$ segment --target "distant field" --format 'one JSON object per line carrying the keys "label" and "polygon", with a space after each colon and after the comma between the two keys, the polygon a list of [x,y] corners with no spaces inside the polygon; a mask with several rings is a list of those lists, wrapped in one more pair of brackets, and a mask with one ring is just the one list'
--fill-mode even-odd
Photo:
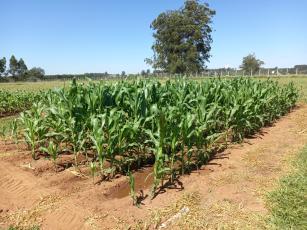
{"label": "distant field", "polygon": [[[0,83],[0,89],[13,91],[18,90],[35,91],[52,89],[53,88],[64,87],[70,84],[71,80],[63,81],[65,80],[55,80],[53,81],[48,81],[28,82],[20,82],[4,83]],[[102,80],[100,81],[113,82],[118,80],[114,80],[110,79],[111,80]],[[86,80],[80,80],[77,82],[82,82],[82,81],[86,82]]]}
{"label": "distant field", "polygon": [[[275,78],[278,82],[282,84],[286,84],[292,81],[299,90],[300,88],[300,100],[306,102],[307,102],[307,76],[303,77],[290,77],[282,78],[284,77]],[[262,77],[261,79],[263,79]]]}
{"label": "distant field", "polygon": [[[45,90],[54,88],[59,87],[63,87],[67,86],[70,82],[71,81],[43,81],[39,82],[27,82],[5,83],[0,83],[0,89],[9,90],[11,91],[18,90],[34,91]],[[307,76],[291,76],[289,77],[271,77],[271,79],[274,79],[282,84],[286,84],[292,81],[301,91],[301,100],[307,102]],[[268,78],[266,77],[256,77],[256,79],[260,79],[263,80]],[[196,80],[203,80],[207,78],[205,78],[193,78]],[[162,83],[163,82],[168,78],[161,78]],[[109,80],[112,81],[117,81],[115,80]]]}
{"label": "distant field", "polygon": [[60,81],[41,81],[39,82],[22,82],[4,83],[0,83],[0,89],[8,90],[13,91],[17,90],[36,91],[49,89],[57,87],[62,87],[69,83],[68,82]]}

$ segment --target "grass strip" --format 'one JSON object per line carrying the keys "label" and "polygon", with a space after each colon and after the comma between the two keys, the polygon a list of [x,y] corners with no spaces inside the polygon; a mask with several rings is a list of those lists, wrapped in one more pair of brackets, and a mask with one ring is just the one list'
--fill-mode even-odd
{"label": "grass strip", "polygon": [[281,178],[279,183],[278,188],[268,194],[268,205],[270,213],[269,222],[273,229],[294,229],[298,230],[307,228],[307,144],[298,156],[293,164],[294,170],[289,174]]}

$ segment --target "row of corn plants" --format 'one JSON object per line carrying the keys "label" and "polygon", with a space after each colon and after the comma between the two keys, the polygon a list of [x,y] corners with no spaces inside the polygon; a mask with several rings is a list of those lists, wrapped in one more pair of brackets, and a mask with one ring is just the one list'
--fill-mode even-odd
{"label": "row of corn plants", "polygon": [[40,92],[21,91],[21,90],[17,91],[13,91],[3,90],[0,89],[0,117],[3,117],[8,115],[12,115],[22,111],[24,111],[28,109],[32,106],[33,102],[39,101],[42,93]]}
{"label": "row of corn plants", "polygon": [[75,157],[75,166],[78,166],[77,157],[81,154],[85,156],[93,175],[99,175],[103,178],[110,177],[119,172],[128,173],[132,186],[134,181],[132,177],[131,171],[151,162],[153,166],[153,180],[152,194],[154,195],[159,187],[166,181],[173,182],[177,176],[198,168],[209,160],[212,148],[220,145],[224,146],[233,141],[240,141],[245,137],[256,132],[262,127],[270,124],[283,115],[290,111],[297,101],[298,93],[293,84],[281,87],[275,82],[271,80],[262,81],[244,78],[234,79],[213,79],[198,82],[184,79],[178,79],[161,83],[155,80],[139,80],[131,82],[120,81],[113,84],[97,83],[91,82],[79,84],[73,81],[68,89],[57,89],[46,92],[39,103],[34,103],[31,109],[21,114],[20,120],[24,128],[23,134],[34,158],[42,151],[50,155],[51,160],[55,160],[63,152],[70,151]]}

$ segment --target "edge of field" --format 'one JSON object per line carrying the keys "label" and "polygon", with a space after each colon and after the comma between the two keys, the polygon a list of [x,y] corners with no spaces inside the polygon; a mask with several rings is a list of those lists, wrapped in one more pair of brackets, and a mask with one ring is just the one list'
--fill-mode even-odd
{"label": "edge of field", "polygon": [[270,192],[267,196],[267,203],[270,213],[268,220],[270,226],[274,229],[305,229],[307,225],[307,219],[306,221],[307,211],[307,196],[306,198],[307,190],[307,144],[304,148],[292,161],[292,165],[291,172],[284,176],[280,178],[277,188]]}

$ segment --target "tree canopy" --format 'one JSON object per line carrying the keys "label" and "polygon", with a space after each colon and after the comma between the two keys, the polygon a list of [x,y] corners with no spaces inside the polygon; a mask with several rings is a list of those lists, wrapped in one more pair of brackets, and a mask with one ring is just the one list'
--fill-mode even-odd
{"label": "tree canopy", "polygon": [[27,71],[28,69],[23,59],[21,57],[19,61],[18,60],[17,72],[19,76],[24,76],[24,75]]}
{"label": "tree canopy", "polygon": [[296,65],[295,64],[294,69],[296,69],[300,71],[306,71],[307,69],[307,65]]}
{"label": "tree canopy", "polygon": [[252,75],[252,74],[257,72],[264,63],[264,62],[259,59],[256,58],[255,54],[250,54],[245,57],[243,57],[242,65],[239,67],[243,70],[247,72],[247,73]]}
{"label": "tree canopy", "polygon": [[4,56],[1,60],[0,58],[0,77],[1,77],[5,74],[6,68],[6,59]]}
{"label": "tree canopy", "polygon": [[178,10],[163,12],[152,22],[151,27],[154,31],[153,38],[154,36],[155,41],[152,47],[154,54],[153,59],[146,59],[147,63],[152,65],[155,70],[161,70],[170,73],[193,73],[202,71],[205,66],[205,62],[209,61],[212,39],[211,35],[212,29],[211,25],[213,16],[215,15],[215,11],[209,8],[208,3],[201,3],[197,0],[186,0],[183,7]]}
{"label": "tree canopy", "polygon": [[18,73],[18,62],[14,55],[12,55],[9,61],[9,73],[14,77],[16,77]]}
{"label": "tree canopy", "polygon": [[[9,60],[9,67],[7,70],[6,65],[6,59],[4,56],[0,61],[0,77],[6,76],[7,77],[12,78],[15,80],[25,80],[30,78],[41,79],[45,76],[45,70],[39,67],[33,67],[32,69],[28,70],[28,68],[23,59],[21,57],[18,61],[14,55],[13,54]],[[8,80],[8,78],[1,78],[1,81],[6,80]]]}
{"label": "tree canopy", "polygon": [[40,79],[42,79],[44,77],[45,73],[44,69],[43,69],[39,67],[34,67],[32,68],[26,72],[26,76],[29,77]]}
{"label": "tree canopy", "polygon": [[10,59],[9,68],[10,66],[9,72],[15,80],[20,80],[24,78],[26,73],[28,69],[23,59],[21,57],[18,62],[14,55],[13,54]]}

